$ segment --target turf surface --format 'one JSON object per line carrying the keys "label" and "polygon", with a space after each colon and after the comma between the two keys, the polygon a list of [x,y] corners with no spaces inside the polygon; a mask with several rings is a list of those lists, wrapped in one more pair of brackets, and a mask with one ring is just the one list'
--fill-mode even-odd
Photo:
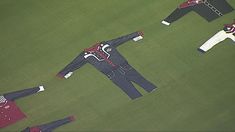
{"label": "turf surface", "polygon": [[[235,108],[234,104],[235,96],[235,60],[235,44],[230,40],[226,40],[205,54],[199,53],[196,49],[211,36],[221,29],[223,24],[231,22],[234,17],[235,11],[209,23],[195,13],[192,12],[169,27],[165,26],[160,23],[182,0],[49,0],[0,0],[0,93],[12,91],[43,84],[46,88],[46,92],[18,100],[17,103],[27,115],[27,119],[21,121],[0,131],[4,132],[21,130],[26,127],[47,122],[73,114],[77,117],[77,121],[59,128],[55,131],[85,131],[89,132],[108,131],[126,131],[130,132],[166,131],[235,131]],[[145,96],[133,102],[117,87],[103,75],[88,64],[81,68],[69,80],[62,80],[55,77],[56,73],[71,61],[82,50],[96,42],[110,39],[133,32],[142,29],[145,33],[145,40],[136,43],[129,42],[119,47],[119,51],[125,56],[134,67],[148,79],[157,85],[159,89],[151,94],[147,93],[139,87],[138,88]],[[235,8],[235,0],[227,1]]]}

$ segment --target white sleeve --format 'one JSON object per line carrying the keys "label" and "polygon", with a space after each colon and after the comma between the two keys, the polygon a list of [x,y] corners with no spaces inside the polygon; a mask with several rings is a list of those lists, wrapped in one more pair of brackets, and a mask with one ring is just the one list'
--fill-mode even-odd
{"label": "white sleeve", "polygon": [[219,43],[227,38],[228,38],[228,34],[223,30],[221,31],[220,31],[217,33],[202,45],[199,49],[205,52],[206,52]]}

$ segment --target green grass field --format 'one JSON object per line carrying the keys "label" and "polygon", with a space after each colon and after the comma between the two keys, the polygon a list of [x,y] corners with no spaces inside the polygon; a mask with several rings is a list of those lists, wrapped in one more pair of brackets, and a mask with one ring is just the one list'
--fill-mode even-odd
{"label": "green grass field", "polygon": [[[235,44],[230,40],[226,40],[205,54],[198,53],[197,48],[204,42],[222,28],[223,24],[230,23],[234,19],[235,11],[210,23],[207,22],[197,14],[192,12],[169,27],[160,24],[161,20],[171,13],[182,0],[0,0],[0,93],[18,90],[43,84],[47,88],[45,92],[17,100],[17,103],[26,114],[28,118],[21,121],[0,131],[5,132],[11,131],[18,132],[27,126],[31,126],[41,124],[75,114],[78,120],[55,130],[63,132],[75,131],[98,132],[125,131],[129,132],[168,131],[235,131],[235,60]],[[128,42],[118,48],[121,53],[127,58],[130,64],[149,80],[158,86],[158,90],[149,94],[139,87],[136,87],[144,94],[142,98],[132,101],[116,86],[105,76],[98,72],[95,68],[88,64],[80,69],[68,80],[62,80],[55,77],[57,73],[84,49],[99,41],[112,39],[142,29],[145,33],[145,39],[140,42]],[[235,8],[235,0],[227,1]]]}

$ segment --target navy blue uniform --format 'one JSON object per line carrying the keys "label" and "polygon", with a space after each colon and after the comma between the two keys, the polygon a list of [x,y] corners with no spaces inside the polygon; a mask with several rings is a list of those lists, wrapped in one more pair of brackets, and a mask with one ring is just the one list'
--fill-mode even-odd
{"label": "navy blue uniform", "polygon": [[169,25],[174,22],[176,21],[188,13],[192,11],[194,11],[209,22],[214,20],[234,10],[232,6],[225,0],[187,0],[189,1],[185,2],[182,4],[177,8],[166,18],[161,22],[164,24]]}
{"label": "navy blue uniform", "polygon": [[132,99],[138,98],[138,97],[142,96],[140,92],[135,88],[131,82],[132,81],[136,83],[142,87],[148,92],[149,92],[153,91],[156,87],[155,85],[148,81],[137,72],[134,68],[130,66],[125,58],[117,51],[116,47],[128,41],[133,39],[134,40],[139,38],[142,39],[142,34],[139,32],[135,32],[128,35],[123,36],[116,39],[111,40],[102,42],[95,45],[87,49],[86,49],[79,55],[68,65],[62,70],[58,73],[59,76],[67,78],[66,77],[67,75],[73,72],[83,66],[84,64],[89,63],[95,67],[98,70],[104,74],[108,77],[118,86]]}

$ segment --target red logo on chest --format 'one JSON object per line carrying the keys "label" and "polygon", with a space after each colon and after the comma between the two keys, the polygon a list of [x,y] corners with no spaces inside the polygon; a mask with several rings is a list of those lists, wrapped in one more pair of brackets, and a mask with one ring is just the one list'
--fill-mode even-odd
{"label": "red logo on chest", "polygon": [[106,52],[103,46],[105,45],[98,43],[96,44],[91,47],[84,50],[87,54],[92,54],[96,56],[98,58],[100,58],[105,59],[106,57],[106,59],[109,58],[110,55],[107,53],[112,50],[108,49]]}
{"label": "red logo on chest", "polygon": [[86,53],[85,58],[86,58],[90,56],[96,57],[95,58],[99,61],[105,61],[111,65],[113,66],[111,67],[113,67],[117,66],[109,59],[110,55],[108,52],[109,52],[113,49],[109,48],[108,48],[106,52],[105,49],[110,46],[108,45],[104,45],[99,43],[97,44],[96,44],[93,46],[89,48],[85,49],[85,55]]}

